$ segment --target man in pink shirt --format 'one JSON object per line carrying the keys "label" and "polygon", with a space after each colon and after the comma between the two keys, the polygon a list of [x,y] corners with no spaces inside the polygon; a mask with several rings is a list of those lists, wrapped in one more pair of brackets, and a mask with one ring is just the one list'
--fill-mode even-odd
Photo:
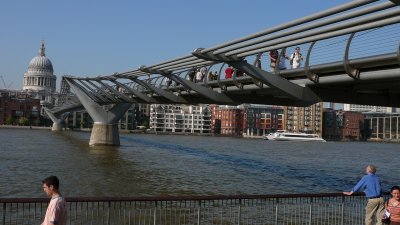
{"label": "man in pink shirt", "polygon": [[67,217],[67,211],[65,199],[62,197],[60,192],[59,191],[59,181],[57,177],[55,176],[52,176],[48,177],[42,181],[43,185],[43,189],[46,194],[51,197],[50,203],[49,203],[44,220],[42,224],[43,225],[66,225]]}

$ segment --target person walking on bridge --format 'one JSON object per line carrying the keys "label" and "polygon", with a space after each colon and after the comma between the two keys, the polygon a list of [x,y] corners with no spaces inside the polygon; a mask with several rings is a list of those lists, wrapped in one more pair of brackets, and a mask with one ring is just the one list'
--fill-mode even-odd
{"label": "person walking on bridge", "polygon": [[292,65],[292,69],[295,69],[300,67],[301,65],[302,60],[303,62],[303,57],[301,53],[300,52],[300,47],[296,47],[295,50],[295,52],[291,55],[290,60],[290,64]]}
{"label": "person walking on bridge", "polygon": [[55,176],[51,176],[46,178],[42,181],[43,185],[43,189],[44,191],[51,199],[46,212],[44,220],[42,224],[43,225],[66,225],[67,223],[67,212],[66,203],[65,199],[61,196],[61,194],[59,190],[59,181],[57,177]]}
{"label": "person walking on bridge", "polygon": [[358,183],[354,186],[350,192],[342,192],[346,195],[351,195],[355,192],[362,190],[365,192],[366,197],[368,200],[365,209],[365,225],[373,225],[373,219],[375,215],[377,221],[377,225],[382,225],[382,215],[384,208],[384,200],[382,196],[381,182],[380,177],[376,175],[376,167],[372,165],[368,165],[365,169],[366,176],[365,174]]}

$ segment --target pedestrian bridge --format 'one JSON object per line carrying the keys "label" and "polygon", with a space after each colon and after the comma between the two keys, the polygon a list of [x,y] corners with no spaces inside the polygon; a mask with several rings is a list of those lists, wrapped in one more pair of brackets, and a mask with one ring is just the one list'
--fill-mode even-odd
{"label": "pedestrian bridge", "polygon": [[[400,3],[396,0],[388,1],[365,0],[354,1],[244,37],[209,48],[197,48],[188,55],[149,66],[142,66],[136,70],[92,77],[85,77],[66,75],[62,78],[60,97],[55,107],[47,110],[54,123],[53,129],[60,129],[59,124],[66,112],[84,107],[95,122],[92,133],[90,144],[106,144],[119,145],[118,131],[115,124],[133,103],[171,103],[186,104],[209,103],[234,105],[245,103],[302,106],[306,106],[319,102],[332,102],[400,107]],[[292,70],[289,59],[296,48],[300,48],[302,59],[300,67]],[[270,52],[278,50],[277,65],[286,63],[286,69],[276,67],[272,68],[270,64]],[[206,74],[198,79],[192,78],[193,71],[200,68]],[[232,65],[234,72],[231,77],[225,77],[225,69]]]}

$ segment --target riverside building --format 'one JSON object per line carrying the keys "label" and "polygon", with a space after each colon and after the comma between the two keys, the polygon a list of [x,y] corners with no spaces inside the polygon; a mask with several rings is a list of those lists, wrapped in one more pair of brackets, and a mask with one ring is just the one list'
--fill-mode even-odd
{"label": "riverside building", "polygon": [[211,111],[209,105],[174,105],[152,104],[150,107],[150,128],[157,132],[187,133],[211,133]]}
{"label": "riverside building", "polygon": [[400,142],[400,113],[384,113],[371,112],[367,113],[364,113],[367,132],[366,131],[367,140],[372,141],[396,142]]}
{"label": "riverside building", "polygon": [[242,107],[240,106],[217,105],[211,105],[212,117],[212,133],[216,134],[229,135],[235,136],[243,134],[243,121],[244,111]]}
{"label": "riverside building", "polygon": [[292,132],[300,132],[317,134],[322,137],[322,130],[323,108],[323,102],[317,103],[312,105],[308,107],[300,107],[288,106],[284,107],[285,109],[285,120],[286,118],[285,126],[285,130]]}
{"label": "riverside building", "polygon": [[33,125],[37,126],[41,124],[40,111],[41,109],[40,100],[31,98],[26,92],[22,91],[0,90],[0,124],[17,125]]}
{"label": "riverside building", "polygon": [[324,109],[323,116],[323,135],[322,135],[325,140],[340,141],[358,141],[364,138],[365,133],[364,124],[364,115],[360,112],[348,111],[328,109]]}
{"label": "riverside building", "polygon": [[251,104],[244,104],[242,106],[244,110],[244,123],[243,121],[244,128],[243,137],[261,137],[272,132],[279,130],[283,130],[285,126],[285,122],[284,107],[280,106],[274,106]]}
{"label": "riverside building", "polygon": [[396,109],[391,107],[375,106],[366,105],[348,104],[344,104],[344,111],[348,111],[367,112],[378,112],[387,113],[391,113],[396,111]]}
{"label": "riverside building", "polygon": [[274,131],[283,129],[285,123],[284,108],[280,106],[275,106],[252,104],[245,104],[237,106],[217,105],[211,105],[212,117],[212,132],[216,134],[250,137],[261,137],[264,135]]}

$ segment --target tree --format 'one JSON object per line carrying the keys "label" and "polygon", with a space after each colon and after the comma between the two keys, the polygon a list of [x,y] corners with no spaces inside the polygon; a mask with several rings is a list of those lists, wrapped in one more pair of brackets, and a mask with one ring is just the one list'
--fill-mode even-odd
{"label": "tree", "polygon": [[13,125],[14,123],[14,118],[10,115],[8,116],[7,117],[5,123],[8,125]]}
{"label": "tree", "polygon": [[19,120],[19,125],[24,126],[30,125],[29,124],[29,120],[25,117],[21,117]]}

